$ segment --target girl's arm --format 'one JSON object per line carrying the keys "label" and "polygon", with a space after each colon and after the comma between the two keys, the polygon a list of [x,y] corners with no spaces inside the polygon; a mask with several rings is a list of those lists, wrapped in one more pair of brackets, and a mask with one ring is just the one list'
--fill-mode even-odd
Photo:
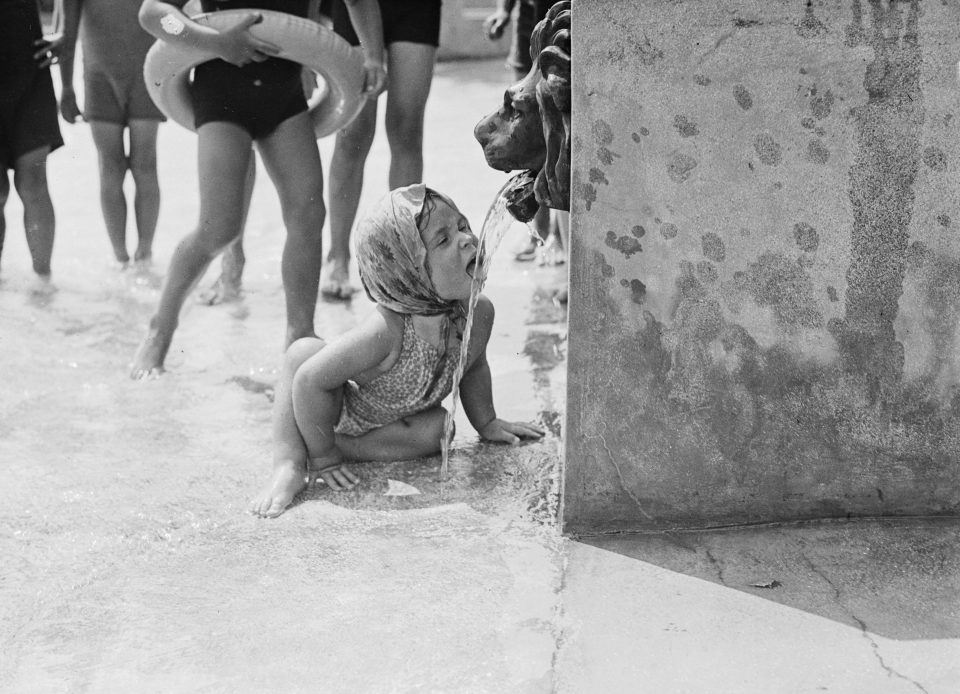
{"label": "girl's arm", "polygon": [[345,0],[350,19],[359,40],[364,54],[365,83],[363,92],[372,98],[378,95],[386,88],[386,70],[384,64],[384,52],[382,19],[378,0]]}
{"label": "girl's arm", "polygon": [[392,329],[378,309],[370,319],[339,337],[302,364],[294,377],[292,395],[295,419],[311,459],[330,458],[336,463],[340,457],[335,445],[334,429],[340,417],[341,388],[348,380],[356,378],[383,363],[399,347],[402,336]]}
{"label": "girl's arm", "polygon": [[221,31],[195,22],[186,16],[180,9],[188,0],[143,0],[138,15],[141,26],[155,37],[166,42],[211,52],[230,63],[240,66],[250,62],[261,62],[279,53],[279,47],[269,42],[256,38],[248,31],[249,27],[261,21],[262,17],[255,10],[230,28]]}
{"label": "girl's arm", "polygon": [[511,444],[518,444],[521,438],[538,438],[543,436],[543,431],[536,427],[523,423],[512,423],[497,418],[493,403],[491,373],[486,357],[486,346],[492,331],[494,312],[493,304],[481,294],[474,311],[474,322],[468,354],[468,366],[461,379],[459,392],[465,413],[471,424],[483,439]]}

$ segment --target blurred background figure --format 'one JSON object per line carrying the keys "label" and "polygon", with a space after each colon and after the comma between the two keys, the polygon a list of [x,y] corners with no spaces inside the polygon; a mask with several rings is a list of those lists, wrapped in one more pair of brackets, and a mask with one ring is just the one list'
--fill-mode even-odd
{"label": "blurred background figure", "polygon": [[[391,156],[388,183],[389,190],[423,181],[424,113],[431,86],[441,27],[441,0],[380,0],[386,51],[387,75],[385,126]],[[338,133],[330,168],[329,193],[330,247],[322,272],[320,291],[328,299],[349,299],[356,290],[349,282],[350,236],[356,216],[362,189],[365,163],[374,139],[377,120],[378,98],[371,98],[354,121]],[[334,29],[354,46],[359,44],[341,0],[333,0],[331,11]]]}
{"label": "blurred background figure", "polygon": [[[138,19],[139,4],[124,0],[62,0],[65,50],[61,61],[62,93],[60,111],[67,123],[74,123],[81,118],[90,124],[91,134],[98,154],[101,210],[115,259],[124,268],[131,261],[126,247],[127,203],[123,188],[127,172],[131,173],[135,185],[134,210],[138,241],[132,260],[140,267],[148,266],[152,257],[153,240],[159,216],[160,192],[157,174],[157,136],[159,123],[165,120],[147,92],[143,76],[143,62],[154,38],[141,28]],[[84,73],[84,109],[79,108],[73,83],[75,48],[78,37],[82,45]],[[129,147],[125,143],[125,133],[129,139]]]}
{"label": "blurred background figure", "polygon": [[64,45],[62,35],[43,36],[40,12],[37,0],[3,0],[0,4],[0,165],[3,174],[0,178],[0,254],[4,245],[6,225],[3,213],[10,191],[8,170],[14,170],[14,185],[23,205],[23,220],[33,268],[39,280],[38,289],[48,288],[51,276],[51,261],[55,232],[55,215],[47,181],[46,161],[49,153],[63,145],[59,127],[57,103],[50,68],[60,60]]}

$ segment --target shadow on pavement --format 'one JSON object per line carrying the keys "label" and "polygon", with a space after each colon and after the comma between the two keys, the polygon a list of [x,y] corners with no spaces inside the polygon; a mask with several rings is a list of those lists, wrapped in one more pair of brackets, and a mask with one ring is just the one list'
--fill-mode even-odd
{"label": "shadow on pavement", "polygon": [[579,538],[582,543],[741,591],[888,638],[902,640],[960,638],[960,547],[957,542],[960,518],[919,518],[822,521],[704,531],[689,531],[658,534],[625,534]]}

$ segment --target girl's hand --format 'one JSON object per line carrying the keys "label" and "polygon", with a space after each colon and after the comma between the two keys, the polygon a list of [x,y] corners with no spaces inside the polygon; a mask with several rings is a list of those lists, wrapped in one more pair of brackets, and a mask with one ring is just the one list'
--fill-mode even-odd
{"label": "girl's hand", "polygon": [[331,489],[337,491],[348,491],[355,487],[361,480],[355,475],[344,465],[340,465],[335,467],[322,469],[316,472],[313,483],[324,483]]}
{"label": "girl's hand", "polygon": [[317,484],[325,484],[331,489],[337,491],[348,491],[357,485],[361,480],[342,463],[342,458],[339,451],[311,460],[307,480],[308,487],[312,488]]}
{"label": "girl's hand", "polygon": [[274,44],[257,38],[248,31],[250,27],[262,21],[262,14],[252,13],[235,25],[220,32],[218,36],[215,51],[223,60],[237,66],[242,66],[251,62],[262,62],[273,56],[277,56],[280,52],[280,48]]}
{"label": "girl's hand", "polygon": [[385,90],[387,83],[387,75],[385,66],[381,60],[374,60],[368,59],[364,61],[365,80],[363,94],[370,99],[376,97]]}
{"label": "girl's hand", "polygon": [[521,438],[530,439],[542,438],[544,431],[530,424],[519,422],[509,422],[499,419],[495,419],[482,427],[478,432],[483,440],[502,442],[512,445],[516,445],[520,443]]}

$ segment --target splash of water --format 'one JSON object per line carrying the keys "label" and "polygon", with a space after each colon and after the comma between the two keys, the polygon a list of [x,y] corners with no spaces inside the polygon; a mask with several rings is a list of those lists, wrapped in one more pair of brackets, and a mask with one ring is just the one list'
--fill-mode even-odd
{"label": "splash of water", "polygon": [[[459,394],[459,387],[467,359],[472,330],[475,306],[488,276],[494,254],[507,231],[511,228],[514,220],[507,210],[508,200],[506,193],[514,184],[511,179],[501,188],[486,214],[478,239],[477,265],[474,273],[468,305],[466,324],[463,332],[458,363],[453,378],[452,392],[453,396],[451,406],[446,415],[443,436],[441,443],[442,455],[441,478],[445,478],[448,472],[450,449]],[[530,234],[540,242],[540,238],[536,233],[534,227],[530,225]]]}

